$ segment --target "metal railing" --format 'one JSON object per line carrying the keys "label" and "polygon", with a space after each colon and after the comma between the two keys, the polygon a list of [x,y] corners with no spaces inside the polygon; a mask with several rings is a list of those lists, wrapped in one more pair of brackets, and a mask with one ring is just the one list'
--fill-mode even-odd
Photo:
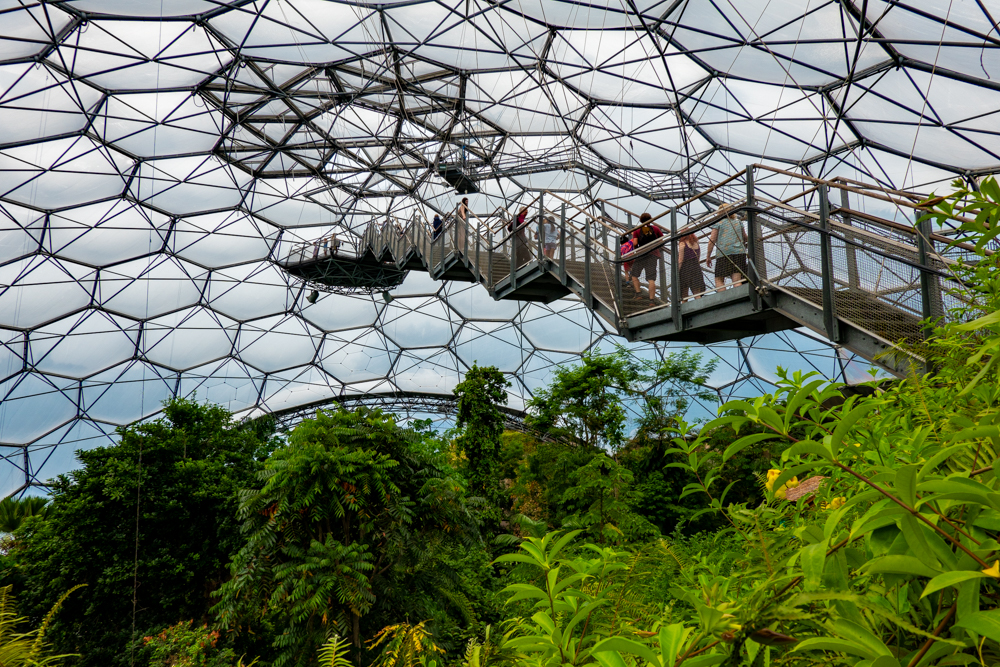
{"label": "metal railing", "polygon": [[[741,295],[762,308],[770,292],[780,291],[823,310],[823,331],[832,341],[839,341],[838,321],[847,321],[888,343],[915,342],[922,336],[921,319],[943,316],[958,303],[953,288],[959,285],[953,268],[970,250],[925,227],[903,224],[886,216],[887,206],[897,218],[902,210],[912,220],[918,214],[920,195],[883,189],[844,179],[822,180],[755,164],[743,171],[683,201],[652,220],[663,235],[638,249],[623,252],[622,241],[637,228],[639,215],[613,203],[597,199],[583,204],[557,192],[543,191],[527,202],[483,216],[450,214],[445,228],[437,237],[420,218],[384,220],[367,228],[363,241],[378,256],[388,252],[399,266],[417,258],[434,278],[464,272],[467,278],[484,284],[497,298],[513,298],[540,276],[579,295],[586,304],[624,333],[635,315],[658,312],[682,328],[681,305],[722,294],[721,300]],[[730,226],[741,243],[719,244],[724,225]]]}

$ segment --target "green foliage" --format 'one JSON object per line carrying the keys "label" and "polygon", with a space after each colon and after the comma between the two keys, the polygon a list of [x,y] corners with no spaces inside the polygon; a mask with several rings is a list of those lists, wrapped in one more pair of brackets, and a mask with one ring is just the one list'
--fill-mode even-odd
{"label": "green foliage", "polygon": [[501,556],[496,561],[525,564],[537,573],[538,583],[515,583],[504,589],[511,594],[508,604],[525,603],[502,647],[517,654],[516,663],[528,665],[585,665],[597,663],[604,667],[622,667],[626,665],[646,665],[669,667],[689,659],[692,665],[718,664],[726,655],[713,649],[719,642],[714,638],[729,630],[733,623],[726,614],[704,613],[697,631],[680,623],[667,624],[663,608],[635,602],[631,582],[637,569],[635,554],[585,544],[578,554],[569,551],[578,530],[564,534],[551,533],[542,538],[528,538],[522,543],[520,553]]}
{"label": "green foliage", "polygon": [[338,635],[334,634],[321,646],[318,652],[319,663],[319,667],[351,667],[351,661],[349,660],[350,648],[349,642]]}
{"label": "green foliage", "polygon": [[470,492],[485,498],[494,509],[495,521],[499,520],[501,511],[506,510],[509,504],[501,487],[501,436],[504,430],[504,415],[498,406],[507,404],[506,388],[511,385],[502,373],[494,366],[481,368],[474,364],[467,372],[463,381],[455,387],[454,393],[457,398],[456,425],[461,430],[456,442],[468,460],[468,478]]}
{"label": "green foliage", "polygon": [[26,518],[33,516],[45,517],[49,500],[46,498],[29,496],[21,498],[8,497],[0,501],[0,532],[7,533],[14,533],[24,522]]}
{"label": "green foliage", "polygon": [[162,419],[119,429],[119,445],[78,452],[82,468],[49,482],[53,497],[43,521],[29,519],[17,534],[18,548],[13,551],[20,599],[29,616],[38,619],[71,587],[87,583],[87,588],[69,599],[48,635],[58,652],[81,654],[77,664],[96,667],[128,665],[139,639],[185,618],[206,619],[211,602],[209,594],[225,578],[229,556],[238,547],[239,531],[235,516],[239,489],[249,484],[270,447],[250,425],[236,425],[226,410],[185,400],[167,402]]}
{"label": "green foliage", "polygon": [[237,661],[235,653],[231,648],[219,646],[220,631],[209,629],[207,625],[197,626],[191,620],[171,626],[154,635],[144,637],[143,641],[149,655],[149,667],[233,667]]}
{"label": "green foliage", "polygon": [[75,587],[61,596],[45,616],[38,628],[26,632],[20,631],[19,627],[26,623],[28,619],[18,616],[16,604],[10,586],[0,587],[0,664],[4,667],[57,667],[65,658],[76,657],[71,655],[50,655],[46,634],[56,615],[68,597],[81,586]]}
{"label": "green foliage", "polygon": [[583,503],[583,509],[567,519],[566,524],[583,526],[600,542],[641,541],[658,535],[658,529],[632,510],[636,497],[633,475],[629,470],[606,455],[599,454],[571,474],[571,486],[564,492],[564,500]]}
{"label": "green foliage", "polygon": [[707,401],[715,400],[714,394],[704,390],[703,385],[714,364],[703,365],[699,355],[685,351],[655,362],[638,359],[620,347],[610,355],[583,354],[579,365],[557,368],[550,386],[537,391],[529,403],[528,425],[557,438],[575,442],[594,450],[605,450],[615,455],[625,443],[629,419],[627,402],[637,402],[641,415],[638,424],[639,431],[650,436],[660,433],[665,425],[687,408],[687,395],[694,394]]}
{"label": "green foliage", "polygon": [[398,427],[390,416],[377,411],[320,413],[301,423],[289,437],[288,446],[275,452],[259,476],[260,487],[242,493],[239,514],[243,524],[244,543],[232,560],[232,579],[223,586],[216,611],[224,628],[250,632],[261,623],[275,627],[276,666],[315,664],[316,651],[332,633],[350,636],[356,661],[361,661],[362,619],[371,613],[376,619],[395,618],[419,607],[423,591],[431,590],[462,607],[462,587],[450,584],[446,556],[448,546],[458,540],[475,541],[475,517],[465,503],[464,491],[451,470],[427,454],[416,433]]}
{"label": "green foliage", "polygon": [[414,625],[404,623],[388,626],[379,631],[371,641],[370,645],[372,650],[381,647],[379,657],[372,663],[374,667],[416,667],[429,659],[433,659],[443,653],[442,649],[435,644],[431,635],[425,627],[426,620]]}

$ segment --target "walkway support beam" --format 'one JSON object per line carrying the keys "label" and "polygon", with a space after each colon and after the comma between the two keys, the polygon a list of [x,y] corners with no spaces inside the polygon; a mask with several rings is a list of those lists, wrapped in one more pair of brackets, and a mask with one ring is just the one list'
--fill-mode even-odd
{"label": "walkway support beam", "polygon": [[670,212],[671,238],[670,252],[671,260],[671,316],[674,326],[675,331],[681,331],[683,328],[683,323],[680,311],[681,302],[680,279],[680,268],[679,264],[677,214],[676,208],[672,208]]}
{"label": "walkway support beam", "polygon": [[761,276],[765,273],[762,260],[758,247],[760,233],[757,222],[757,216],[755,210],[755,193],[754,170],[753,165],[747,165],[745,176],[746,183],[747,229],[747,257],[748,283],[747,287],[752,307],[755,311],[761,309],[760,294],[757,288],[761,283]]}
{"label": "walkway support beam", "polygon": [[832,258],[832,241],[830,231],[828,194],[828,188],[826,184],[821,184],[817,189],[819,197],[821,266],[822,278],[822,302],[824,327],[828,338],[834,342],[840,342],[839,325],[836,310],[836,303],[835,296],[836,292],[835,277]]}

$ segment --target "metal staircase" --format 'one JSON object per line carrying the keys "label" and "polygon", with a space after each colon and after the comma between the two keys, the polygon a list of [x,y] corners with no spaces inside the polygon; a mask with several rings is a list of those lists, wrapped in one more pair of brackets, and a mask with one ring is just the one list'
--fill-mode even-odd
{"label": "metal staircase", "polygon": [[[581,201],[560,193],[542,192],[529,202],[526,223],[514,232],[509,228],[524,204],[481,218],[471,213],[466,221],[453,214],[437,239],[422,220],[387,220],[369,225],[358,248],[356,262],[429,272],[431,278],[482,283],[494,298],[549,302],[573,293],[628,340],[672,340],[708,343],[805,326],[897,374],[923,369],[919,351],[923,318],[944,316],[955,301],[951,288],[958,285],[953,269],[970,248],[912,223],[921,196],[842,179],[822,180],[755,164],[720,183],[681,202],[654,220],[665,232],[663,238],[623,257],[619,237],[636,227],[639,216],[604,200]],[[740,283],[716,290],[713,273],[705,267],[705,247],[713,224],[734,215],[747,232],[747,270]],[[692,232],[699,240],[706,291],[682,301],[680,293],[679,240]],[[658,254],[654,292],[635,293],[622,267],[652,253]],[[558,244],[549,258],[544,255],[542,225],[548,218],[558,226]]]}

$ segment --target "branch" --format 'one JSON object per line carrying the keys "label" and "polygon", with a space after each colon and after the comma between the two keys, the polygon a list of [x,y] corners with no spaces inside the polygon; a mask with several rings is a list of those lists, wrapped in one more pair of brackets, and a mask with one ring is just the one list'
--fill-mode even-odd
{"label": "branch", "polygon": [[928,638],[924,644],[914,657],[908,664],[907,667],[915,667],[931,647],[933,643],[956,611],[957,602],[953,604],[939,624],[932,633],[932,637]]}

